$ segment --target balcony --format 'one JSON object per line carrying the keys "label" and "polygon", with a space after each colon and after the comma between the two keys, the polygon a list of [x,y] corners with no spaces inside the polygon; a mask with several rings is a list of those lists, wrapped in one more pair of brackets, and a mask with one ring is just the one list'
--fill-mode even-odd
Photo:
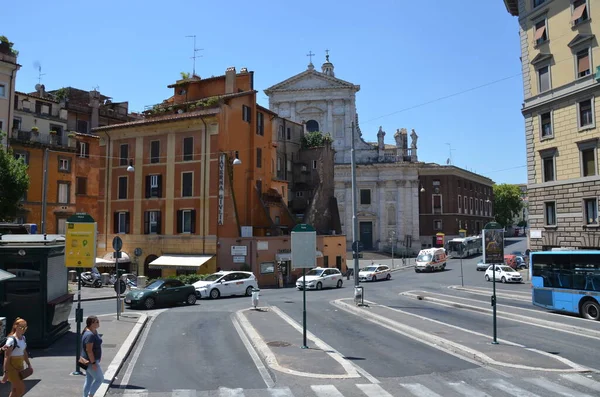
{"label": "balcony", "polygon": [[40,132],[14,130],[11,139],[14,143],[25,143],[40,144],[45,146],[66,147],[74,147],[73,145],[69,145],[69,138],[65,135],[55,135],[48,132],[44,133]]}

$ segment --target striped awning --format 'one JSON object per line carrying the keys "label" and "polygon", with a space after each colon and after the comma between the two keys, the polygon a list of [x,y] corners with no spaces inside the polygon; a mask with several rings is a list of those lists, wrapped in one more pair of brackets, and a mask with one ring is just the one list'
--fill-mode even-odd
{"label": "striped awning", "polygon": [[190,270],[194,269],[198,269],[209,261],[215,255],[162,255],[149,264],[149,268],[158,269],[186,269]]}

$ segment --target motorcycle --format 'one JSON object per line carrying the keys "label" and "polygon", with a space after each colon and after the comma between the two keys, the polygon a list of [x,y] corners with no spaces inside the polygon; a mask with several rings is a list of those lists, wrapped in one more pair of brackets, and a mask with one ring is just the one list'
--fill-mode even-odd
{"label": "motorcycle", "polygon": [[98,288],[102,287],[102,281],[100,276],[93,273],[93,272],[89,271],[87,272],[82,272],[80,276],[81,284],[84,286]]}

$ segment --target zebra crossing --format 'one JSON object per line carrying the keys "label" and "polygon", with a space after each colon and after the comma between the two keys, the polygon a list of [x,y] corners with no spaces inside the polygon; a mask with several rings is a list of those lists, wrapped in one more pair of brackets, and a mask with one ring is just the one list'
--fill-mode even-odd
{"label": "zebra crossing", "polygon": [[392,397],[396,396],[417,397],[504,397],[508,396],[521,397],[591,397],[600,395],[600,382],[585,374],[578,374],[571,373],[558,375],[553,380],[544,377],[530,378],[522,378],[511,381],[503,379],[483,379],[469,383],[462,381],[441,381],[437,379],[426,384],[418,382],[395,382],[387,381],[383,384],[355,384],[349,383],[308,385],[304,387],[297,386],[289,387],[278,387],[266,389],[245,389],[237,388],[233,389],[222,387],[217,390],[205,391],[186,389],[179,389],[168,392],[155,392],[144,390],[125,390],[121,397],[311,397]]}

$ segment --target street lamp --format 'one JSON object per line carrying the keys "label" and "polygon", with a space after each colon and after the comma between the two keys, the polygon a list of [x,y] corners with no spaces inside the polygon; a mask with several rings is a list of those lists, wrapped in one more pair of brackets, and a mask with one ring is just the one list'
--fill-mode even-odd
{"label": "street lamp", "polygon": [[129,165],[126,170],[128,171],[126,172],[134,172],[135,170],[134,165],[133,167],[133,162],[131,159],[129,162]]}
{"label": "street lamp", "polygon": [[392,231],[391,234],[390,241],[391,245],[392,263],[392,269],[394,269],[394,248],[396,241],[396,231]]}
{"label": "street lamp", "polygon": [[237,150],[235,153],[235,158],[232,163],[232,165],[241,165],[242,163],[240,159],[239,158],[239,153]]}

